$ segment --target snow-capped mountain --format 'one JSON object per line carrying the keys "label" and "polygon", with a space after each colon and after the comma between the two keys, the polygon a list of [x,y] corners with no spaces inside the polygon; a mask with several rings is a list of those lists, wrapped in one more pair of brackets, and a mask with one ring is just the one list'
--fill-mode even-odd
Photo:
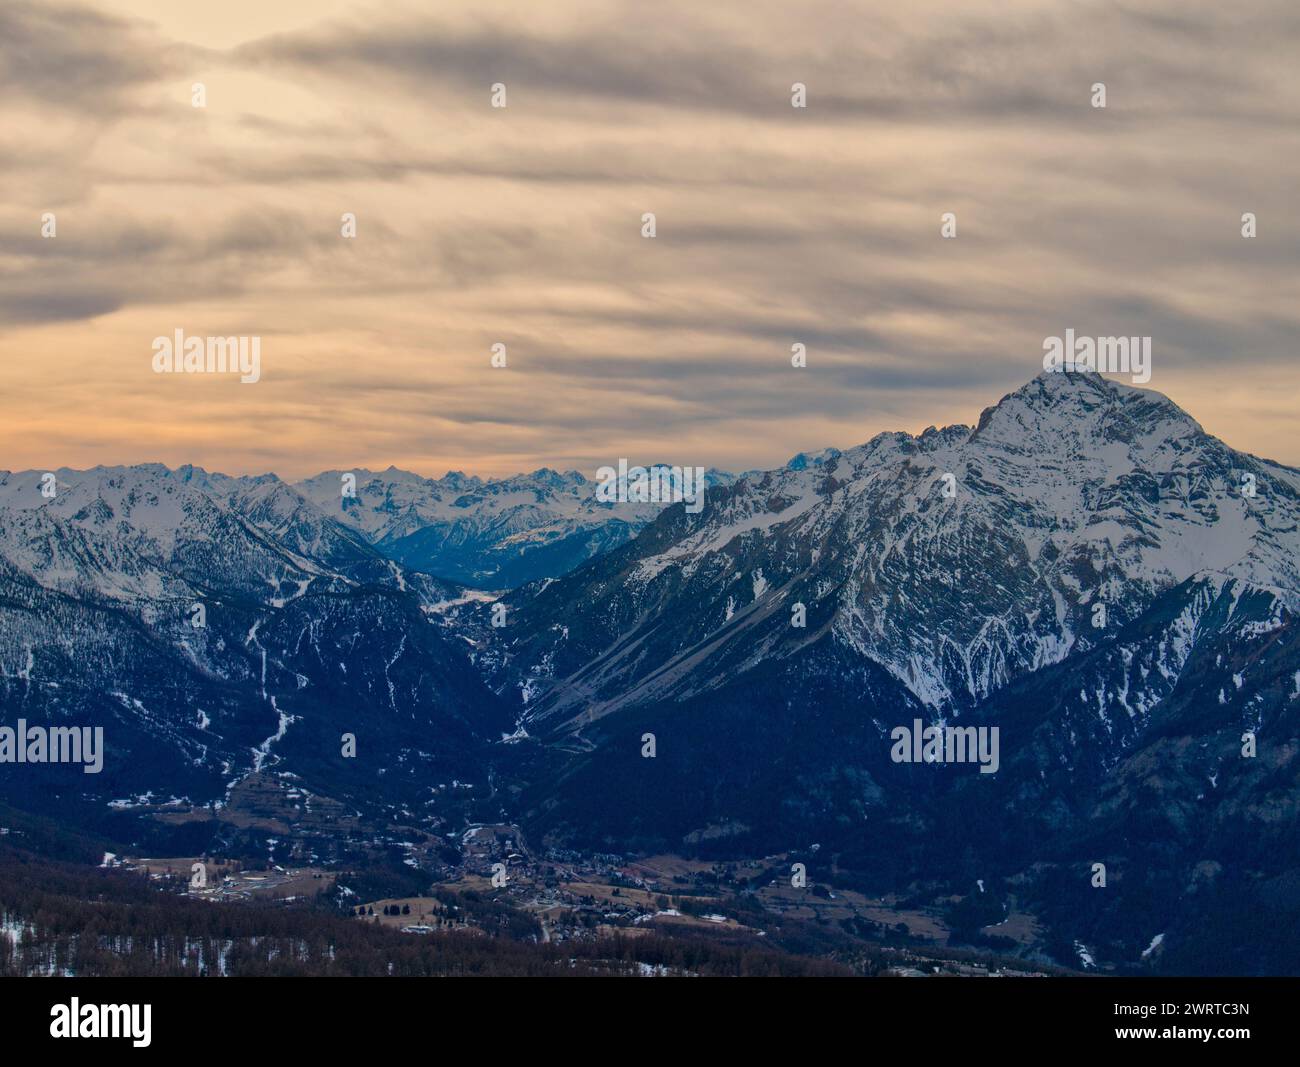
{"label": "snow-capped mountain", "polygon": [[[1230,449],[1164,396],[1085,373],[1041,374],[965,426],[881,435],[855,448],[797,455],[782,469],[712,477],[701,512],[676,504],[601,504],[584,476],[546,471],[488,483],[456,472],[434,482],[405,472],[328,472],[301,484],[156,466],[0,473],[0,718],[105,726],[105,771],[71,781],[64,767],[0,775],[0,799],[115,834],[136,809],[177,798],[211,810],[267,774],[410,826],[459,825],[448,791],[491,796],[491,817],[517,819],[536,839],[607,849],[765,855],[818,843],[843,877],[878,891],[1003,879],[1044,922],[1110,959],[1137,960],[1159,932],[1172,954],[1197,929],[1224,923],[1242,899],[1264,909],[1300,878],[1295,836],[1300,806],[1300,472]],[[998,730],[1000,753],[994,771],[894,760],[892,731],[917,723]],[[1121,892],[1093,895],[1086,873],[1104,862]],[[503,596],[466,589],[429,572],[499,588],[537,576]],[[343,735],[355,736],[357,758],[340,757]]]}
{"label": "snow-capped mountain", "polygon": [[[509,726],[508,715],[440,624],[439,606],[463,596],[461,588],[403,568],[274,476],[235,479],[186,468],[147,466],[0,474],[0,707],[4,721],[103,728],[107,755],[102,773],[82,778],[76,768],[31,766],[0,781],[5,799],[34,801],[92,823],[133,807],[140,797],[218,806],[255,770],[287,774],[339,799],[407,804],[454,778],[472,780],[483,771],[482,747]],[[356,737],[357,758],[341,758],[343,734]]]}
{"label": "snow-capped mountain", "polygon": [[[413,568],[482,588],[503,589],[566,573],[589,559],[626,542],[662,509],[658,503],[601,503],[597,498],[595,482],[572,470],[562,473],[543,468],[529,474],[485,481],[454,470],[441,479],[429,479],[392,467],[385,471],[328,471],[298,484],[297,488],[323,511],[360,532],[384,554]],[[725,484],[733,477],[721,471],[708,471],[708,485]],[[344,493],[345,479],[350,479],[350,493]]]}
{"label": "snow-capped mountain", "polygon": [[[1043,374],[983,413],[975,425],[880,435],[861,447],[804,458],[713,491],[699,516],[674,506],[627,544],[556,580],[524,587],[503,598],[506,626],[490,629],[478,606],[460,608],[491,686],[518,706],[519,735],[541,756],[521,799],[532,832],[589,845],[756,855],[816,841],[862,884],[885,887],[996,875],[1090,945],[1108,938],[1107,956],[1135,960],[1159,930],[1194,932],[1236,896],[1296,875],[1294,831],[1300,789],[1300,651],[1300,472],[1231,450],[1165,397],[1088,374]],[[893,760],[893,730],[914,723],[1000,731],[997,772]],[[1094,860],[1124,879],[1128,895],[1088,896]]]}
{"label": "snow-capped mountain", "polygon": [[[558,573],[648,521],[659,505],[598,505],[585,478],[547,472],[489,483],[454,473],[436,483],[402,472],[359,477],[356,497],[324,494],[342,478],[324,474],[298,488],[273,475],[233,477],[196,468],[146,465],[0,473],[0,710],[4,720],[103,726],[110,756],[101,775],[68,783],[56,768],[33,768],[10,783],[29,798],[62,780],[64,800],[76,819],[130,810],[139,796],[219,805],[255,770],[292,775],[317,790],[357,803],[424,804],[450,781],[466,792],[486,780],[491,744],[514,727],[509,707],[486,687],[469,659],[467,643],[445,626],[445,610],[483,596],[397,560],[427,551],[447,563],[457,550],[475,573],[499,573],[506,555],[531,573]],[[344,734],[354,735],[360,756],[339,761]]]}
{"label": "snow-capped mountain", "polygon": [[[1300,604],[1300,473],[1228,449],[1165,397],[1088,374],[1044,374],[982,414],[978,425],[883,435],[843,453],[830,450],[813,463],[800,456],[783,470],[747,474],[729,488],[710,493],[704,513],[692,517],[676,507],[628,545],[564,580],[511,596],[520,635],[502,654],[531,693],[531,715],[558,721],[571,713],[586,721],[645,699],[678,698],[725,683],[759,663],[796,654],[825,635],[847,653],[884,668],[920,703],[935,710],[968,708],[1017,678],[1097,645],[1150,607],[1157,596],[1192,578],[1231,579],[1272,596],[1279,610]],[[557,632],[551,619],[583,619]],[[791,625],[800,604],[808,625]]]}

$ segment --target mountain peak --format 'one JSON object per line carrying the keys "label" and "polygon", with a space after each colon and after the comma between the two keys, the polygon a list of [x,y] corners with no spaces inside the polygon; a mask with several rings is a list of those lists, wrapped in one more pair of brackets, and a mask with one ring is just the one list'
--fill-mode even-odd
{"label": "mountain peak", "polygon": [[810,466],[820,468],[832,460],[838,459],[843,453],[838,449],[833,447],[828,447],[820,452],[813,454],[801,452],[792,457],[786,464],[786,470],[801,471],[805,470]]}
{"label": "mountain peak", "polygon": [[1083,451],[1109,440],[1131,441],[1158,434],[1163,437],[1205,433],[1191,416],[1162,393],[1111,380],[1092,370],[1044,371],[984,411],[970,439],[994,443],[1000,441],[1024,449],[1048,446],[1059,452],[1067,440]]}

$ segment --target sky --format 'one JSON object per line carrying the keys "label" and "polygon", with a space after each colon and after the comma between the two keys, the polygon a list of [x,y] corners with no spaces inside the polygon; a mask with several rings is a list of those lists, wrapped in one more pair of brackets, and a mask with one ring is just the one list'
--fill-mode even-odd
{"label": "sky", "polygon": [[[421,3],[283,0],[60,2],[5,0],[0,6],[0,467],[13,470],[152,462],[299,478],[326,469],[401,467],[435,477],[452,468],[491,477],[548,466],[587,472],[620,459],[742,470],[778,466],[797,452],[858,445],[878,432],[966,422],[1040,372],[1047,336],[1151,336],[1153,387],[1234,447],[1299,466],[1300,5],[1284,0],[1225,5],[1202,2],[674,2]],[[154,372],[154,338],[185,335],[260,337],[261,378]],[[806,85],[806,108],[791,107],[793,84]],[[794,343],[806,345],[807,367],[790,365]],[[956,237],[941,236],[943,214],[956,215]],[[344,212],[356,216],[356,237],[341,235]],[[507,367],[491,366],[495,343],[505,344]],[[1256,215],[1256,236],[1241,236],[1245,212]]]}

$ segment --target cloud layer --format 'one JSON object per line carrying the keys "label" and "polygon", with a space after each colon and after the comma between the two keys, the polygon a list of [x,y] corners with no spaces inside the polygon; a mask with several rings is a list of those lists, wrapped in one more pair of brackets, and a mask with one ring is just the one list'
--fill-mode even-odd
{"label": "cloud layer", "polygon": [[[146,0],[89,6],[16,0],[0,8],[0,347],[8,386],[0,465],[14,468],[150,461],[292,475],[356,466],[505,473],[542,465],[589,470],[619,457],[740,468],[778,464],[796,451],[860,443],[877,431],[964,420],[1037,372],[1048,334],[1152,335],[1152,381],[1232,445],[1300,464],[1300,431],[1294,422],[1300,216],[1297,210],[1300,8],[1281,2],[1194,12],[1181,3],[845,3],[713,5],[555,2],[522,12],[517,4],[231,3],[217,12]],[[262,337],[262,381],[152,374],[150,342],[175,331]],[[940,238],[942,213],[956,213],[958,238]],[[808,368],[789,366],[794,342],[807,345]],[[1258,237],[1241,238],[1242,213],[1258,216]],[[356,214],[357,238],[339,236],[343,212]],[[493,343],[507,345],[509,367],[490,366]],[[790,107],[794,82],[807,85],[807,108]],[[492,84],[505,83],[508,107],[491,107]],[[657,237],[641,237],[642,213],[656,214]],[[1107,108],[1090,106],[1095,82],[1106,83]],[[45,212],[57,218],[57,237],[40,236]],[[192,107],[193,83],[203,83],[207,107]]]}

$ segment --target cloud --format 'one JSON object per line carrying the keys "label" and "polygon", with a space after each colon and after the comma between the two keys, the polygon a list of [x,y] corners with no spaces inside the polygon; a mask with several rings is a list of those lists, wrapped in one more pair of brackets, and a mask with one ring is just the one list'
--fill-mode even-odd
{"label": "cloud", "polygon": [[[1300,172],[1299,9],[1271,0],[1240,13],[1178,4],[876,3],[630,4],[332,4],[327,15],[301,0],[257,9],[261,36],[209,30],[218,12],[126,0],[110,5],[7,3],[0,14],[0,348],[7,357],[9,417],[0,437],[10,464],[167,461],[292,475],[354,465],[500,473],[542,465],[585,468],[614,456],[679,449],[714,465],[752,469],[822,445],[852,446],[882,430],[972,419],[1040,366],[1042,338],[1065,330],[1154,337],[1153,382],[1234,445],[1300,462],[1300,429],[1262,399],[1293,386],[1300,232],[1291,200]],[[263,337],[263,380],[255,386],[153,376],[148,363],[150,338],[176,330]],[[508,345],[509,368],[490,367],[490,345]],[[1259,237],[1239,236],[1244,211],[1258,215]],[[808,108],[789,106],[794,81],[808,85]],[[808,368],[789,366],[794,341],[808,345]],[[39,236],[43,212],[58,214],[58,237]],[[510,106],[492,109],[488,90],[505,82]],[[956,213],[958,238],[940,238],[942,213]],[[1089,105],[1094,81],[1107,84],[1107,108]],[[339,235],[343,212],[356,214],[357,239]],[[207,86],[207,108],[191,107],[192,82]],[[643,213],[656,214],[658,236],[641,238]]]}
{"label": "cloud", "polygon": [[745,34],[693,3],[664,3],[650,14],[638,3],[605,4],[600,18],[577,6],[574,17],[532,26],[514,9],[468,21],[454,9],[434,15],[344,21],[248,43],[235,52],[240,61],[264,68],[292,67],[312,78],[379,79],[389,83],[482,95],[494,81],[514,85],[523,101],[535,94],[575,101],[611,100],[693,111],[720,110],[791,122],[788,94],[792,81],[809,83],[819,120],[951,120],[964,116],[996,121],[1081,119],[1079,101],[1095,80],[1118,79],[1118,110],[1289,121],[1290,111],[1271,99],[1271,82],[1286,77],[1294,88],[1288,45],[1300,30],[1300,15],[1287,0],[1272,0],[1249,21],[1223,11],[1189,11],[1175,4],[1138,9],[1116,4],[1069,5],[917,3],[905,17],[869,3],[756,4],[747,10],[757,33]]}
{"label": "cloud", "polygon": [[10,0],[0,7],[0,93],[9,98],[20,97],[29,102],[102,117],[122,113],[134,91],[158,81],[175,67],[176,53],[137,24],[85,6],[50,2],[33,3],[22,0]]}

